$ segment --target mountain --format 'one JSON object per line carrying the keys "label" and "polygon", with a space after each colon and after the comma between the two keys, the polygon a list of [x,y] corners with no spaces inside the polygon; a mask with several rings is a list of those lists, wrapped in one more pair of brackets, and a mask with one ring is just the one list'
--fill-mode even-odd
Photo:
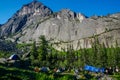
{"label": "mountain", "polygon": [[30,25],[38,20],[40,20],[44,19],[52,13],[52,11],[41,3],[36,1],[34,1],[30,3],[25,5],[12,16],[13,17],[9,19],[7,23],[5,23],[2,27],[2,31],[1,35],[4,36],[8,36],[8,35],[16,33],[20,31],[26,26]]}
{"label": "mountain", "polygon": [[0,28],[2,25],[3,24],[0,24]]}
{"label": "mountain", "polygon": [[[82,47],[91,47],[91,43],[93,40],[92,36],[98,36],[99,41],[102,43],[104,43],[110,45],[110,46],[115,44],[116,40],[120,46],[120,35],[119,37],[120,31],[120,13],[113,14],[105,16],[93,16],[89,18],[80,13],[76,13],[72,11],[69,9],[62,9],[62,10],[58,12],[54,12],[49,8],[45,6],[41,3],[37,1],[34,1],[30,3],[25,5],[12,16],[1,28],[1,33],[0,33],[2,37],[11,38],[18,42],[24,42],[28,43],[34,41],[39,41],[39,37],[42,35],[45,35],[46,39],[51,41],[51,43],[57,43],[57,47],[60,49],[61,47],[64,48],[69,44],[75,45],[74,46],[75,50],[76,49],[81,46]],[[56,45],[53,46],[56,47]]]}

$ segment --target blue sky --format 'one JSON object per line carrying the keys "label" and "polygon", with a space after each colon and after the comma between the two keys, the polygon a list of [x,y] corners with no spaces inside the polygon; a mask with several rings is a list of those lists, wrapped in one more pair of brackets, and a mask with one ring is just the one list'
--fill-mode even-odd
{"label": "blue sky", "polygon": [[[73,11],[82,13],[87,16],[97,15],[101,16],[102,15],[112,14],[113,13],[120,12],[120,0],[37,0],[43,3],[45,5],[52,9],[54,12],[59,11],[64,8],[68,8],[72,10]],[[6,22],[14,13],[22,7],[22,5],[29,3],[34,0],[1,0],[0,3],[0,24],[2,24]]]}

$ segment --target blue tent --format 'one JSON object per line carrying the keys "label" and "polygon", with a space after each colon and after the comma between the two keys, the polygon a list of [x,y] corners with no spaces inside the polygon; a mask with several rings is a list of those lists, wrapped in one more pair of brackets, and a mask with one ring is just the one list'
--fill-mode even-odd
{"label": "blue tent", "polygon": [[100,72],[104,73],[105,72],[105,68],[101,68],[100,71]]}
{"label": "blue tent", "polygon": [[21,59],[17,56],[19,55],[14,54],[10,56],[9,59],[12,60],[18,60]]}
{"label": "blue tent", "polygon": [[102,72],[102,73],[106,70],[103,68],[99,68],[92,66],[86,65],[85,67],[84,65],[84,70],[90,71],[93,72]]}

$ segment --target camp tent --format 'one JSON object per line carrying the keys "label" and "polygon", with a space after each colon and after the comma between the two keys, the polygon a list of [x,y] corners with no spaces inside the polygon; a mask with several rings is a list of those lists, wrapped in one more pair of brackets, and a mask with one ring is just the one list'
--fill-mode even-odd
{"label": "camp tent", "polygon": [[99,68],[92,66],[86,65],[85,67],[84,65],[84,70],[90,71],[93,72],[103,72],[101,73],[105,72],[105,69],[103,68]]}
{"label": "camp tent", "polygon": [[10,56],[9,59],[10,60],[19,60],[20,59],[18,55],[14,54]]}
{"label": "camp tent", "polygon": [[40,70],[43,72],[48,72],[50,70],[49,67],[42,67]]}

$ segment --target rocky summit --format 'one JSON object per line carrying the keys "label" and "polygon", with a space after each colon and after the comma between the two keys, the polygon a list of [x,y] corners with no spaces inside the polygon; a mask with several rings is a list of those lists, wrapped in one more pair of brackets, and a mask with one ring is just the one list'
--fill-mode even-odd
{"label": "rocky summit", "polygon": [[[83,14],[74,12],[69,9],[62,9],[61,11],[57,12],[53,12],[52,10],[41,3],[37,1],[34,1],[30,3],[25,5],[19,10],[1,27],[0,32],[1,37],[3,37],[11,39],[14,41],[20,42],[24,42],[28,43],[34,41],[39,41],[39,37],[42,35],[44,35],[45,36],[47,40],[49,40],[53,43],[60,43],[57,45],[59,45],[58,49],[62,47],[63,48],[64,48],[69,44],[70,44],[74,45],[74,49],[77,49],[81,47],[91,47],[91,43],[93,40],[92,36],[98,36],[98,38],[100,42],[110,46],[115,44],[116,40],[120,46],[120,35],[119,37],[120,31],[120,13],[117,13],[105,16],[93,16],[88,18],[85,16]],[[56,47],[55,44],[54,47]]]}
{"label": "rocky summit", "polygon": [[1,35],[4,36],[8,36],[9,34],[13,34],[19,32],[26,26],[28,26],[39,20],[45,19],[47,16],[51,15],[52,11],[41,3],[36,1],[34,1],[30,3],[25,5],[12,16],[2,27],[1,29],[2,29]]}

